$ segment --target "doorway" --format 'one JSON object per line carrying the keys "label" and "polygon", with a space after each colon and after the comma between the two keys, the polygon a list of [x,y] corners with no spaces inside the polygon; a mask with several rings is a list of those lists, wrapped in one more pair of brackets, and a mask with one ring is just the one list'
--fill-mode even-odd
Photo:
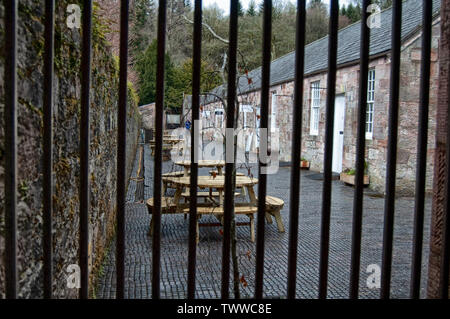
{"label": "doorway", "polygon": [[333,148],[333,152],[332,171],[336,173],[341,173],[342,170],[344,139],[345,115],[345,95],[338,95],[335,99],[335,110],[334,125]]}

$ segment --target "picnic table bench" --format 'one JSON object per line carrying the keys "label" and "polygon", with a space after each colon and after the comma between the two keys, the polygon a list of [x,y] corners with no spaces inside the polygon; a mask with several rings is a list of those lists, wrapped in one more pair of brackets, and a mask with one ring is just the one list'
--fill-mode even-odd
{"label": "picnic table bench", "polygon": [[[197,204],[197,226],[196,224],[197,233],[196,237],[198,243],[199,235],[199,225],[198,220],[204,215],[214,215],[222,225],[223,221],[224,212],[223,201],[223,194],[225,186],[224,175],[214,177],[210,176],[198,176],[198,187],[201,189],[209,188],[209,192],[197,192],[197,195],[219,199],[211,201]],[[161,202],[161,214],[172,214],[181,213],[185,215],[189,213],[189,192],[184,190],[190,186],[190,179],[187,175],[180,177],[168,177],[168,180],[176,190],[173,198],[167,197],[162,197]],[[253,187],[258,183],[257,179],[244,176],[236,176],[236,187],[246,188],[250,201],[242,203],[235,203],[235,215],[246,215],[249,219],[249,223],[237,223],[237,225],[250,225],[250,238],[253,243],[255,239],[254,220],[254,214],[257,213],[257,199]],[[266,196],[266,218],[270,224],[272,221],[271,216],[275,217],[279,231],[284,232],[284,226],[282,222],[280,212],[284,205],[284,201],[278,198],[271,196]],[[148,211],[152,215],[154,207],[154,199],[150,198],[147,202]],[[149,234],[152,234],[153,221],[152,217]],[[184,202],[180,201],[184,197]],[[215,224],[210,226],[217,226]],[[211,190],[216,189],[216,191]]]}

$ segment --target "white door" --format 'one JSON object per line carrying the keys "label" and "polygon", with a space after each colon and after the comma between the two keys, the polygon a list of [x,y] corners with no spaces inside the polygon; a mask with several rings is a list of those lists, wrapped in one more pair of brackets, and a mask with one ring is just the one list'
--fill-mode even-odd
{"label": "white door", "polygon": [[333,152],[332,171],[338,173],[342,172],[343,151],[344,143],[344,137],[345,115],[345,95],[340,95],[335,97],[335,112],[334,125],[333,148]]}

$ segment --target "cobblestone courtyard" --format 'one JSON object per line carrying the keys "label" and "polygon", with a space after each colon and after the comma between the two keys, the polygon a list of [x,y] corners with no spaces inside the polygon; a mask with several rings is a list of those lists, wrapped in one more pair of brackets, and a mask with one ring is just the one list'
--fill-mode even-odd
{"label": "cobblestone courtyard", "polygon": [[[144,172],[143,195],[139,190],[137,181],[132,179],[128,188],[126,226],[126,298],[151,298],[152,240],[147,234],[150,221],[150,217],[141,197],[152,197],[153,176],[153,161],[147,144],[144,149]],[[297,298],[317,298],[318,291],[322,181],[309,178],[314,172],[302,171],[301,182],[301,206],[300,211],[297,280]],[[350,271],[353,188],[345,185],[339,181],[333,181],[328,293],[328,298],[348,298],[349,275]],[[279,233],[275,223],[266,225],[264,288],[265,296],[271,298],[285,298],[287,282],[287,264],[288,248],[290,167],[280,167],[277,174],[268,176],[268,194],[281,198],[286,202],[281,215],[287,232]],[[161,236],[161,298],[186,298],[187,285],[188,237],[188,220],[181,215],[162,215]],[[399,198],[396,202],[391,297],[396,298],[408,298],[410,277],[414,208],[414,198]],[[379,298],[379,289],[367,289],[366,281],[369,274],[365,271],[369,264],[381,265],[384,199],[367,190],[364,199],[363,231],[360,285],[360,298]],[[220,298],[222,237],[219,227],[201,227],[197,255],[197,298]],[[239,226],[237,231],[239,262],[239,270],[249,284],[245,287],[241,284],[241,297],[253,297],[256,245],[250,241],[248,226]],[[115,298],[115,251],[113,242],[103,266],[96,292],[96,298]],[[421,294],[425,298],[429,241],[429,227],[431,202],[428,198],[425,221],[422,287]],[[163,171],[179,170],[170,162],[164,162]],[[202,217],[201,222],[216,222],[214,217]],[[138,171],[139,153],[133,170],[133,177]],[[199,175],[208,175],[207,169],[199,169]]]}

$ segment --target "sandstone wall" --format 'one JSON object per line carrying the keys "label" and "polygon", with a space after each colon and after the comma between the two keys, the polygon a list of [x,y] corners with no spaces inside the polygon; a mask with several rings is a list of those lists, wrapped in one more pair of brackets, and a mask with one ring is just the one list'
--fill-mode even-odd
{"label": "sandstone wall", "polygon": [[[397,171],[397,195],[409,195],[414,194],[417,151],[417,130],[418,124],[420,73],[420,58],[421,39],[420,34],[417,34],[403,44],[401,60],[399,129]],[[366,158],[370,180],[370,188],[383,194],[385,186],[388,133],[388,118],[390,75],[390,58],[388,54],[371,61],[369,67],[375,69],[374,131],[372,139],[366,139]],[[312,171],[323,171],[325,135],[325,120],[327,72],[305,77],[304,85],[302,135],[302,156],[310,161]],[[344,136],[343,169],[354,168],[356,155],[358,90],[359,84],[359,64],[337,70],[336,95],[344,95],[346,105]],[[272,99],[276,97],[276,109],[274,113],[276,126],[279,130],[280,162],[291,162],[291,148],[293,136],[292,122],[293,118],[293,104],[294,82],[288,82],[270,87],[270,92],[277,95],[269,95],[269,106],[273,103]],[[433,161],[435,148],[436,112],[436,102],[438,82],[438,45],[440,34],[439,25],[436,21],[433,30],[432,57],[430,89],[430,103],[428,147],[427,192],[432,190]],[[311,111],[311,82],[320,81],[320,102],[319,135],[310,135]],[[256,118],[256,111],[260,106],[260,90],[240,95],[239,99],[242,104],[250,104],[256,109],[252,118]],[[203,119],[203,127],[207,122],[214,126],[216,123],[214,110],[223,106],[218,102],[203,105],[202,110],[211,112],[209,120]],[[214,129],[205,129],[205,135],[209,138],[213,135]],[[271,122],[272,112],[270,108],[269,113],[269,126]],[[238,127],[242,127],[242,116]],[[254,125],[254,121],[249,123]]]}
{"label": "sandstone wall", "polygon": [[[401,59],[400,90],[400,103],[398,137],[397,170],[397,183],[396,188],[399,195],[409,195],[414,194],[417,151],[417,133],[419,108],[420,76],[420,57],[421,37],[416,36],[404,44]],[[372,139],[366,139],[366,158],[370,180],[370,187],[383,194],[385,188],[388,130],[390,74],[390,55],[371,61],[369,67],[375,69],[375,78],[374,128]],[[325,122],[325,112],[327,75],[322,73],[305,79],[305,94],[304,98],[302,156],[311,161],[311,169],[319,171],[323,170]],[[337,76],[336,94],[345,95],[346,110],[345,117],[343,168],[355,168],[357,131],[357,119],[359,72],[359,65],[338,69]],[[436,112],[436,95],[438,83],[438,59],[439,23],[433,28],[433,41],[430,88],[430,103],[428,145],[427,191],[431,191],[432,185],[433,161],[435,148]],[[319,130],[319,136],[310,135],[311,83],[320,80],[321,100]]]}
{"label": "sandstone wall", "polygon": [[[44,47],[43,0],[23,0],[19,2],[18,39],[18,179],[19,297],[42,297],[42,173],[41,169],[42,147],[42,127],[43,53]],[[79,148],[81,29],[68,29],[65,21],[67,17],[66,8],[69,3],[79,4],[82,9],[82,1],[56,1],[55,28],[55,79],[53,164],[54,170],[54,243],[54,295],[59,298],[77,298],[78,290],[66,288],[66,269],[68,265],[77,263],[78,251],[79,204],[78,199],[79,167]],[[116,193],[116,169],[118,77],[118,59],[113,56],[104,36],[106,30],[101,18],[96,13],[93,24],[92,74],[90,124],[91,128],[90,157],[90,262],[93,281],[114,230]],[[127,172],[131,173],[131,164],[134,158],[140,122],[133,91],[130,87],[129,92],[127,163]],[[3,163],[4,131],[0,129],[0,204],[0,254],[4,249],[4,172]],[[4,46],[4,10],[2,2],[0,6],[0,46]],[[4,62],[3,55],[0,61],[0,96],[4,96]],[[4,297],[4,263],[0,261],[0,295]],[[4,104],[3,97],[0,101],[0,121],[3,121]],[[98,12],[96,3],[93,12]]]}

